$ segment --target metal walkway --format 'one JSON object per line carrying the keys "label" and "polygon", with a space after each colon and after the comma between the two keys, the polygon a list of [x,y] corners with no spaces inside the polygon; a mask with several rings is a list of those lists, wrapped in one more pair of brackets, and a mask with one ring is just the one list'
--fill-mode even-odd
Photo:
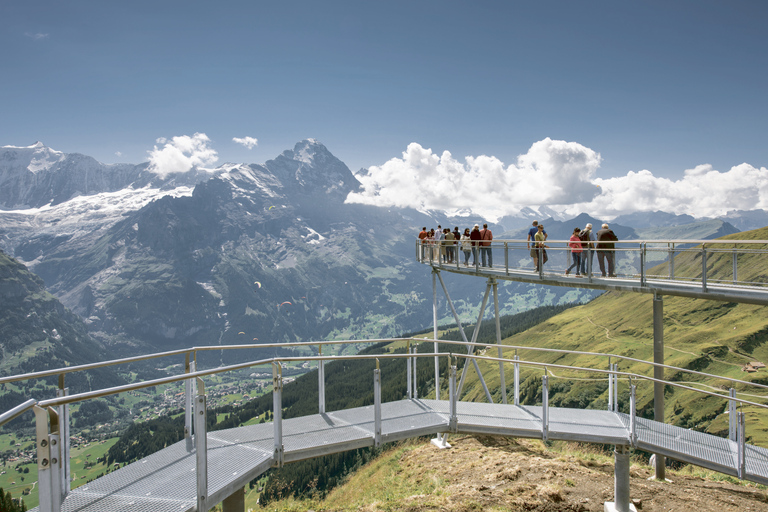
{"label": "metal walkway", "polygon": [[[634,441],[628,415],[609,411],[549,408],[546,417],[542,406],[528,406],[457,402],[455,428],[451,428],[451,409],[449,401],[411,399],[381,404],[381,442],[387,442],[452,431],[463,434],[488,434],[532,438],[629,445],[721,472],[768,485],[768,450],[750,445],[741,453],[736,442],[714,436],[648,420],[637,418]],[[70,492],[60,510],[68,512],[140,511],[155,512],[190,512],[196,510],[195,450],[187,441],[182,441]],[[278,463],[273,454],[274,436],[273,424],[265,423],[209,433],[207,437],[210,498],[216,503]],[[283,420],[283,463],[374,445],[376,436],[374,406],[358,408]]]}
{"label": "metal walkway", "polygon": [[492,267],[482,265],[480,254],[466,267],[456,256],[451,264],[445,262],[438,246],[416,243],[416,260],[441,271],[524,283],[688,297],[720,301],[768,305],[768,276],[764,275],[759,281],[741,281],[739,275],[745,273],[745,267],[754,266],[755,258],[768,257],[768,240],[639,240],[616,242],[616,249],[612,251],[616,277],[602,277],[599,266],[598,250],[583,251],[589,269],[586,276],[564,275],[571,262],[566,241],[547,241],[549,260],[538,272],[534,268],[527,241],[521,240],[493,240],[490,247],[495,263]]}

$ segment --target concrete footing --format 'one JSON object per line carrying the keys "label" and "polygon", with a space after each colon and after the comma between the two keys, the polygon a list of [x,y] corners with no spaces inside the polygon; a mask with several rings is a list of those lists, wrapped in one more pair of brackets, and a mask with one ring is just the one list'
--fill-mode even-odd
{"label": "concrete footing", "polygon": [[451,445],[447,441],[448,433],[442,434],[437,434],[437,437],[432,439],[431,442],[432,444],[441,449],[451,448]]}

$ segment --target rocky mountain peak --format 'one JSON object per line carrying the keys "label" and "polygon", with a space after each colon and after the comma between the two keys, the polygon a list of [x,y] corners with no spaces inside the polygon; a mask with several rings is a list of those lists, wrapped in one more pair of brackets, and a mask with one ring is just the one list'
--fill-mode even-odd
{"label": "rocky mountain peak", "polygon": [[315,195],[323,192],[328,195],[344,199],[349,193],[359,187],[359,183],[347,166],[337,158],[321,143],[314,139],[306,139],[297,143],[292,150],[287,150],[275,159],[268,161],[265,165],[283,184],[288,191],[309,195]]}

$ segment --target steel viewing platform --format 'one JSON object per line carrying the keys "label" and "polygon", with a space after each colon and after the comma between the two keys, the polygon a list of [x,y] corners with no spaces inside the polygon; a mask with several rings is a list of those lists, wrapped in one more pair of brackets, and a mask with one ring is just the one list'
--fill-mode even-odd
{"label": "steel viewing platform", "polygon": [[[525,241],[495,241],[491,251],[503,255],[505,265],[483,268],[478,257],[473,267],[443,262],[439,246],[416,245],[417,260],[432,267],[434,339],[357,340],[276,344],[200,347],[0,378],[0,383],[59,376],[58,398],[39,401],[32,399],[0,415],[0,425],[32,409],[36,418],[39,510],[47,512],[170,511],[205,511],[222,502],[224,512],[244,511],[243,487],[271,467],[280,467],[285,463],[419,436],[436,435],[433,444],[446,448],[449,433],[488,434],[615,445],[615,501],[605,505],[606,510],[629,511],[629,450],[634,447],[656,453],[656,477],[664,479],[664,456],[748,480],[768,485],[768,449],[746,443],[745,413],[737,409],[741,406],[768,410],[768,406],[742,397],[768,394],[766,385],[664,365],[662,295],[671,295],[768,305],[768,277],[757,282],[738,281],[739,269],[755,264],[755,254],[766,254],[767,241],[635,241],[616,251],[616,278],[566,276],[553,262],[558,252],[568,253],[550,241],[550,265],[537,273],[526,267],[531,257]],[[503,345],[500,336],[497,288],[498,279],[553,285],[649,293],[654,295],[654,362],[616,355]],[[185,384],[185,439],[175,444],[77,488],[71,489],[69,465],[69,404],[169,383]],[[205,376],[271,364],[273,376],[273,422],[206,433]],[[373,371],[373,405],[329,412],[325,408],[325,363],[330,361],[404,358],[407,395],[400,400],[381,403],[381,369]],[[282,347],[298,349],[344,343],[379,343],[383,341],[407,342],[407,353],[347,356],[310,356],[273,358],[206,370],[195,369],[197,351]],[[177,355],[185,356],[184,374],[73,395],[64,386],[65,374],[102,367]],[[664,424],[664,386],[682,388],[724,401],[730,421],[727,438]],[[607,410],[559,408],[549,406],[549,381],[553,369],[587,373],[607,381]],[[283,362],[317,361],[319,413],[298,418],[282,419]],[[442,279],[441,271],[487,277],[488,284],[471,341],[467,337]],[[585,354],[608,359],[607,369],[576,367],[518,358],[517,349],[543,353]],[[475,355],[477,336],[491,290],[494,298],[498,357]],[[437,280],[442,285],[463,341],[437,341]],[[665,369],[728,383],[728,394],[704,390],[663,378]],[[435,399],[417,397],[416,363],[424,358],[435,360]],[[520,371],[541,371],[541,404],[520,404]],[[460,401],[468,368],[474,367],[489,403]],[[636,416],[637,385],[653,385],[655,420]],[[479,362],[487,368],[498,363],[501,399],[496,404],[485,383]],[[646,364],[654,376],[622,372],[614,360]],[[627,383],[630,394],[628,413],[619,412],[618,393],[620,382]],[[513,401],[507,404],[505,368],[514,371]],[[440,377],[439,358],[450,358],[450,378]],[[415,345],[434,342],[434,353],[416,353]],[[438,353],[438,343],[456,346],[459,352]],[[461,378],[457,379],[459,358],[465,360]],[[515,349],[515,358],[505,358],[502,351]],[[449,392],[447,399],[440,399],[441,387]],[[662,276],[658,268],[669,269]]]}
{"label": "steel viewing platform", "polygon": [[[761,257],[768,258],[768,240],[636,240],[615,242],[615,250],[609,251],[588,247],[581,253],[587,262],[586,276],[565,275],[565,270],[572,264],[567,240],[547,240],[548,261],[538,271],[534,268],[530,242],[523,240],[493,240],[483,256],[484,247],[470,248],[471,261],[469,265],[463,264],[461,246],[416,240],[415,247],[417,261],[443,271],[526,283],[687,297],[720,301],[768,305],[768,268],[761,264],[760,278],[746,281],[738,277],[751,272]],[[604,254],[614,259],[614,276],[601,273],[598,262]],[[451,264],[445,261],[445,249],[452,247],[456,252]],[[490,266],[483,265],[489,253],[492,262]],[[608,272],[608,261],[603,265]]]}

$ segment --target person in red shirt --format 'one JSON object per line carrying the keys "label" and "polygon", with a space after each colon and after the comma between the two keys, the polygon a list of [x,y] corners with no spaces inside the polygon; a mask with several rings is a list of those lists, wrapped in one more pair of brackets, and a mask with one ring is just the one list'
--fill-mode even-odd
{"label": "person in red shirt", "polygon": [[583,249],[582,248],[582,243],[579,235],[581,231],[579,227],[575,228],[571,237],[570,237],[568,245],[572,256],[573,263],[565,272],[565,276],[569,275],[571,269],[575,267],[576,270],[575,277],[581,277],[580,272],[581,257]]}
{"label": "person in red shirt", "polygon": [[426,239],[428,235],[428,232],[426,231],[426,227],[422,227],[422,231],[417,235],[421,242],[421,257],[422,261],[425,257],[426,245]]}

